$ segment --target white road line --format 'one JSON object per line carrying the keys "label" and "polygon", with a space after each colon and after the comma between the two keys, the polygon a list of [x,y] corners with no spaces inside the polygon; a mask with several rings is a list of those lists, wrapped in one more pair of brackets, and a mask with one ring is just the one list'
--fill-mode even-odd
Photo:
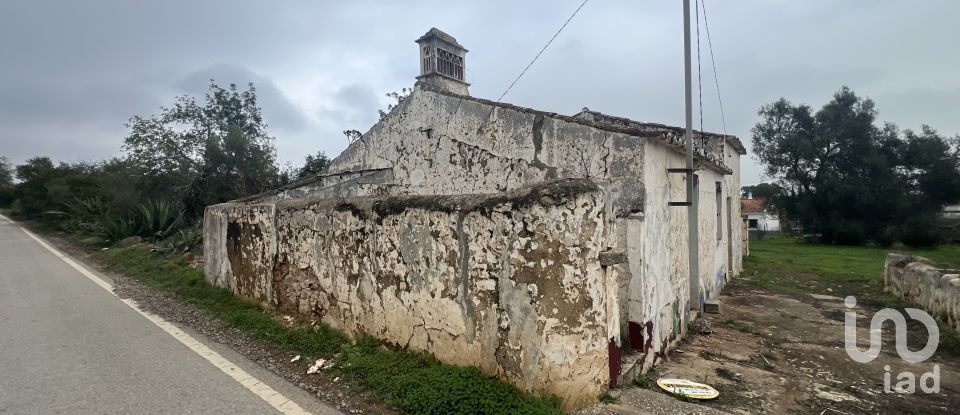
{"label": "white road line", "polygon": [[[296,415],[311,415],[311,414],[266,384],[258,380],[248,373],[198,341],[161,317],[146,311],[141,310],[135,301],[128,299],[119,299],[125,304],[215,366],[283,414]],[[57,250],[26,229],[21,228],[21,230],[43,247],[65,262],[81,274],[112,295],[116,296],[111,285]],[[0,219],[7,220],[1,214]]]}

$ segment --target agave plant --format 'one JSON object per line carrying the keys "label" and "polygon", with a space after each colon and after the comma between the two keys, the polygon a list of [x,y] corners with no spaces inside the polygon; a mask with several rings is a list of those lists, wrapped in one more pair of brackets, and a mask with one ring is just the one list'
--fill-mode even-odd
{"label": "agave plant", "polygon": [[202,233],[200,229],[193,228],[191,229],[180,229],[174,234],[167,238],[162,240],[155,245],[153,250],[165,254],[179,254],[191,252],[201,244],[202,240]]}
{"label": "agave plant", "polygon": [[97,224],[96,234],[102,238],[108,243],[115,243],[125,238],[132,236],[137,236],[139,232],[139,228],[135,219],[129,216],[119,215],[105,215],[100,218]]}
{"label": "agave plant", "polygon": [[149,201],[138,206],[136,218],[140,236],[157,240],[162,240],[174,234],[184,226],[184,219],[182,213],[173,209],[166,201]]}
{"label": "agave plant", "polygon": [[96,231],[97,224],[102,216],[106,214],[107,210],[107,204],[102,198],[96,197],[91,197],[81,198],[75,197],[72,201],[63,203],[65,209],[61,210],[54,210],[43,212],[47,215],[56,218],[55,222],[60,229],[65,231],[89,233]]}

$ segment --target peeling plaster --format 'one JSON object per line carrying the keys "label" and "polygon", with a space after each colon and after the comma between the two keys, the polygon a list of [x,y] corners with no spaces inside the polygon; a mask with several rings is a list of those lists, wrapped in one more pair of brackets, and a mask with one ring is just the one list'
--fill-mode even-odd
{"label": "peeling plaster", "polygon": [[[589,112],[590,118],[568,117],[419,87],[332,162],[325,174],[281,189],[227,204],[209,206],[205,214],[206,279],[278,307],[316,316],[350,333],[366,333],[414,350],[429,351],[443,361],[474,366],[531,391],[548,391],[564,397],[568,408],[594,401],[608,382],[607,370],[619,370],[621,332],[632,325],[644,328],[640,366],[647,368],[683,335],[690,316],[685,209],[666,205],[684,198],[684,178],[665,169],[683,166],[682,129],[621,119],[613,125],[596,122],[610,117]],[[722,221],[735,220],[734,237],[716,238],[715,182],[722,183],[723,197],[739,198],[739,163],[743,150],[735,137],[708,134],[704,148],[698,150],[701,299],[713,297],[742,269],[739,203],[732,203]],[[600,252],[622,251],[626,261],[600,267]]]}
{"label": "peeling plaster", "polygon": [[[448,363],[477,366],[528,391],[558,393],[571,408],[594,401],[607,384],[607,323],[606,274],[598,263],[605,229],[603,194],[596,185],[585,179],[559,181],[504,194],[452,196],[374,196],[336,200],[288,200],[251,209],[249,205],[225,204],[208,207],[206,214],[211,232],[223,221],[228,229],[259,229],[212,240],[206,248],[213,258],[228,257],[227,266],[207,276],[211,282],[249,288],[236,292],[255,299],[262,291],[283,311],[311,314],[353,335],[366,334],[412,349],[429,352]],[[276,241],[273,256],[259,248],[271,234]]]}

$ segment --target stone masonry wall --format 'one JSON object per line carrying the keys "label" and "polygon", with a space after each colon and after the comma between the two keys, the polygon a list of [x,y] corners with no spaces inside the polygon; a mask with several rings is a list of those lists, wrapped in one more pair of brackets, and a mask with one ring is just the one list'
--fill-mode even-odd
{"label": "stone masonry wall", "polygon": [[608,323],[612,299],[607,298],[608,275],[600,263],[605,222],[603,193],[588,179],[558,181],[503,194],[448,196],[376,196],[342,199],[296,199],[267,204],[224,204],[208,207],[205,216],[205,249],[208,281],[282,309],[312,315],[351,334],[364,333],[401,346],[432,353],[442,361],[460,365],[472,365],[529,391],[544,391],[560,395],[569,409],[595,401],[608,384]]}
{"label": "stone masonry wall", "polygon": [[885,261],[884,274],[885,290],[902,299],[915,303],[928,312],[946,321],[955,329],[960,330],[960,270],[939,269],[927,259],[922,257],[893,253],[889,253]]}
{"label": "stone masonry wall", "polygon": [[390,189],[391,194],[457,194],[502,192],[561,178],[591,178],[604,190],[611,220],[642,208],[643,189],[642,170],[644,140],[640,136],[597,128],[569,118],[523,108],[497,104],[475,98],[455,95],[417,86],[412,94],[331,162],[329,173],[392,168],[395,186]]}

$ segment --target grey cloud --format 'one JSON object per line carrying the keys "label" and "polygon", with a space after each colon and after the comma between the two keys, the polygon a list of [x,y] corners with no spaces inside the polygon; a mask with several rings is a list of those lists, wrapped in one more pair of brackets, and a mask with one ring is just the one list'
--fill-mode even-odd
{"label": "grey cloud", "polygon": [[177,81],[174,86],[185,94],[193,96],[202,96],[207,92],[211,78],[220,86],[225,88],[230,84],[235,84],[241,89],[245,89],[248,83],[253,83],[257,93],[258,104],[263,110],[264,118],[270,127],[277,128],[289,133],[299,132],[308,125],[303,112],[297,105],[290,101],[271,79],[259,75],[239,65],[223,64],[217,64],[207,68],[190,73]]}
{"label": "grey cloud", "polygon": [[341,126],[345,129],[355,129],[363,131],[375,122],[379,102],[378,95],[370,85],[364,84],[352,84],[339,89],[331,98],[331,104],[327,105],[318,112],[318,118],[320,122],[328,124]]}
{"label": "grey cloud", "polygon": [[[17,161],[40,150],[60,159],[114,155],[124,132],[121,124],[131,115],[152,113],[181,93],[202,93],[210,76],[222,83],[255,81],[282,160],[302,161],[302,155],[322,150],[334,156],[346,146],[340,131],[349,128],[365,130],[376,121],[376,109],[386,104],[382,94],[412,85],[419,65],[413,40],[434,25],[450,33],[468,48],[467,73],[473,95],[495,100],[577,6],[580,0],[519,2],[499,0],[479,2],[352,2],[170,1],[160,2],[24,0],[4,3],[0,23],[0,151]],[[934,0],[917,4],[894,0],[859,2],[773,0],[760,2],[706,0],[711,33],[716,54],[728,131],[748,143],[759,106],[784,96],[794,102],[821,106],[842,84],[876,100],[883,120],[913,129],[926,122],[947,135],[960,132],[960,118],[955,116],[960,85],[953,72],[960,66],[960,54],[953,53],[958,1]],[[682,25],[680,1],[590,1],[503,101],[570,115],[583,107],[651,122],[681,124],[683,119]],[[721,130],[705,35],[701,32],[704,127]],[[760,181],[760,168],[745,160],[743,183]]]}

